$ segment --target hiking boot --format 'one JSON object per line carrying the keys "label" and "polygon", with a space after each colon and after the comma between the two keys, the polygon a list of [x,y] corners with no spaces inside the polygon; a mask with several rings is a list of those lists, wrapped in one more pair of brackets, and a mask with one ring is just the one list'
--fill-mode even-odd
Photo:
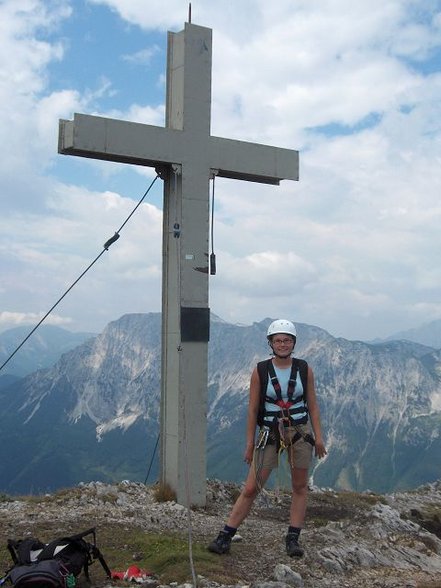
{"label": "hiking boot", "polygon": [[208,549],[211,552],[219,554],[224,554],[229,553],[231,544],[232,538],[230,534],[224,531],[220,531],[220,532],[217,538],[209,544]]}
{"label": "hiking boot", "polygon": [[298,542],[298,535],[295,533],[288,533],[286,536],[286,550],[287,554],[291,557],[303,557],[304,551],[300,546]]}

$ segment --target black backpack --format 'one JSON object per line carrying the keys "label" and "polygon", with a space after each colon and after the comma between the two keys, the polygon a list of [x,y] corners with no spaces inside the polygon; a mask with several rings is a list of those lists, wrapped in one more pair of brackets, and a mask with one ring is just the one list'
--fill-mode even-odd
{"label": "black backpack", "polygon": [[[108,577],[112,574],[96,544],[96,538],[95,527],[76,535],[55,539],[46,545],[36,538],[29,538],[22,540],[8,540],[7,546],[12,558],[14,565],[2,580],[2,584],[7,580],[16,588],[74,588],[77,583],[76,579],[83,570],[85,575],[89,581],[89,566],[98,558]],[[93,543],[88,543],[83,538],[89,535],[93,535]]]}

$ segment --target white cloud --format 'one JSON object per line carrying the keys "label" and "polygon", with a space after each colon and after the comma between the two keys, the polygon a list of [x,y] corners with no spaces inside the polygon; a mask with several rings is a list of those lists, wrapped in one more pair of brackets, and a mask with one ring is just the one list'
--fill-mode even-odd
{"label": "white cloud", "polygon": [[[264,1],[202,0],[193,6],[192,22],[213,28],[213,134],[300,149],[300,183],[284,182],[279,188],[220,179],[216,181],[215,242],[219,274],[210,280],[212,310],[222,317],[240,322],[281,315],[313,323],[345,336],[377,336],[440,317],[438,253],[440,249],[441,77],[441,20],[438,3],[409,0],[373,1],[365,3],[336,0]],[[57,27],[81,9],[74,3],[39,0],[8,0],[0,5],[0,123],[4,142],[0,156],[2,310],[13,316],[37,316],[68,286],[114,232],[135,203],[105,188],[107,183],[125,173],[122,166],[105,162],[62,163],[78,171],[78,182],[64,185],[53,177],[59,118],[70,118],[75,110],[163,126],[164,105],[135,102],[121,107],[111,74],[95,76],[88,87],[52,87],[48,73],[52,64],[64,59],[66,41],[57,34]],[[58,312],[73,323],[105,324],[123,312],[160,310],[161,212],[147,203],[121,237]],[[90,5],[107,6],[128,23],[146,29],[181,30],[188,15],[188,1],[167,2],[167,9],[157,0],[90,0]],[[160,53],[146,31],[146,42],[140,50],[123,48],[115,66],[152,63]],[[101,179],[101,189],[87,188],[89,174]],[[140,167],[137,172],[152,178],[153,170]]]}
{"label": "white cloud", "polygon": [[165,109],[163,105],[154,107],[148,106],[142,106],[138,104],[132,104],[128,111],[112,110],[105,114],[109,117],[152,125],[164,126]]}
{"label": "white cloud", "polygon": [[[73,186],[55,185],[48,206],[49,214],[43,218],[39,215],[22,213],[8,222],[0,221],[4,244],[15,240],[16,244],[11,247],[0,246],[0,255],[9,261],[2,266],[2,283],[5,292],[15,292],[9,303],[15,307],[4,310],[3,324],[20,322],[24,323],[35,317],[42,316],[68,289],[103,250],[103,245],[121,226],[137,204],[112,193],[91,193]],[[127,313],[134,308],[138,311],[158,310],[160,274],[162,213],[150,204],[142,204],[138,211],[121,231],[119,240],[108,249],[89,273],[85,275],[61,304],[58,311],[69,323],[76,324],[79,305],[83,316],[80,325],[83,330],[88,323],[94,326],[96,317],[108,311],[109,320],[112,315],[111,305],[118,301],[125,300]],[[35,310],[27,312],[18,308]],[[144,292],[150,286],[151,292]]]}
{"label": "white cloud", "polygon": [[[8,329],[20,326],[26,326],[30,324],[38,324],[44,317],[44,313],[28,313],[6,312],[0,312],[0,327],[2,328]],[[51,313],[45,320],[45,324],[47,324],[69,328],[70,324],[72,320],[68,318],[60,316],[55,313]]]}
{"label": "white cloud", "polygon": [[[189,2],[185,0],[167,0],[166,7],[162,0],[149,0],[148,4],[143,0],[88,0],[92,3],[106,5],[118,13],[122,18],[131,23],[147,30],[156,29],[167,30],[165,29],[182,30],[184,22],[188,21],[189,15]],[[191,18],[193,23],[205,26],[222,29],[229,28],[231,32],[241,36],[255,33],[255,26],[259,21],[261,0],[242,0],[238,2],[234,0],[220,0],[214,3],[209,0],[203,0],[192,4]]]}
{"label": "white cloud", "polygon": [[7,0],[0,5],[0,72],[0,118],[1,132],[4,142],[0,160],[0,190],[2,204],[12,203],[16,206],[40,207],[41,195],[45,190],[46,181],[42,177],[42,171],[50,165],[51,154],[55,155],[58,129],[57,118],[81,107],[81,101],[77,92],[73,90],[65,90],[57,92],[47,92],[47,68],[50,63],[63,58],[62,42],[50,43],[36,37],[38,31],[50,31],[71,14],[69,6],[62,2],[42,2],[35,0]]}
{"label": "white cloud", "polygon": [[146,65],[150,63],[152,59],[152,57],[160,51],[159,47],[155,44],[154,46],[146,48],[131,54],[127,54],[122,56],[122,60],[135,65]]}

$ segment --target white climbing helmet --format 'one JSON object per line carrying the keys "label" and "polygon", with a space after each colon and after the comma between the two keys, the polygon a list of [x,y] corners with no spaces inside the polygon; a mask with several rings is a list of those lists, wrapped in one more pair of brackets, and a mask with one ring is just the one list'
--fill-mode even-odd
{"label": "white climbing helmet", "polygon": [[267,339],[276,334],[288,334],[296,338],[296,330],[295,326],[291,321],[283,319],[279,319],[272,322],[269,326],[267,332]]}

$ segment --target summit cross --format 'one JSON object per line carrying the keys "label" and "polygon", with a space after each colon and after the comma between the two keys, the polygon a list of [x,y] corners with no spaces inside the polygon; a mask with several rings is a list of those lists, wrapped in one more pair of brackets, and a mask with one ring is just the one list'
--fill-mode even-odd
{"label": "summit cross", "polygon": [[162,327],[160,437],[160,482],[168,484],[176,493],[178,504],[201,506],[206,504],[206,458],[209,310],[209,180],[215,176],[278,185],[282,179],[298,180],[298,151],[210,136],[211,106],[212,30],[186,22],[183,30],[177,33],[168,32],[166,100],[166,126],[162,127],[83,114],[75,114],[73,120],[59,120],[59,153],[103,160],[154,167],[164,180],[163,226]]}

